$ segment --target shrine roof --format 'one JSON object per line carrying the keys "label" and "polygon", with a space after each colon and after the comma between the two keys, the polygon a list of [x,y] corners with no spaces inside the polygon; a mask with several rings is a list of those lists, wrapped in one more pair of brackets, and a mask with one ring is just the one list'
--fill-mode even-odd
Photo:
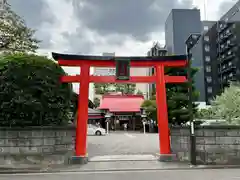
{"label": "shrine roof", "polygon": [[140,112],[141,106],[144,100],[144,97],[141,95],[105,95],[102,97],[102,101],[100,105],[99,109],[107,109],[111,112]]}
{"label": "shrine roof", "polygon": [[76,61],[87,60],[102,61],[119,59],[123,60],[140,61],[180,61],[187,60],[187,56],[185,55],[164,56],[99,56],[83,55],[67,54],[63,54],[52,52],[52,56],[54,60],[58,61],[59,60],[78,60]]}

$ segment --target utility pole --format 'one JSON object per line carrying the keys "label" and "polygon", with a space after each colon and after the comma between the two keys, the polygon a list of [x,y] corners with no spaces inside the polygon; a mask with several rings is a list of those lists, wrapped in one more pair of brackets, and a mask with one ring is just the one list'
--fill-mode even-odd
{"label": "utility pole", "polygon": [[197,164],[196,159],[196,144],[195,129],[193,113],[193,106],[192,87],[192,78],[191,73],[192,75],[191,62],[192,56],[191,52],[192,48],[196,45],[201,36],[201,34],[197,33],[193,34],[191,34],[186,41],[186,51],[188,63],[187,71],[188,83],[188,108],[189,112],[190,130],[190,145],[191,143],[190,150],[190,158],[192,166]]}
{"label": "utility pole", "polygon": [[207,20],[207,13],[206,4],[206,0],[204,0],[204,19]]}

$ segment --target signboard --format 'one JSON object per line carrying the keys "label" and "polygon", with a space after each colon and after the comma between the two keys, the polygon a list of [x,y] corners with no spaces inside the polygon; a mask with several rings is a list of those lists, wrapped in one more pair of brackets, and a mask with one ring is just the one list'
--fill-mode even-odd
{"label": "signboard", "polygon": [[130,60],[120,59],[116,59],[116,79],[119,80],[129,80],[130,78]]}

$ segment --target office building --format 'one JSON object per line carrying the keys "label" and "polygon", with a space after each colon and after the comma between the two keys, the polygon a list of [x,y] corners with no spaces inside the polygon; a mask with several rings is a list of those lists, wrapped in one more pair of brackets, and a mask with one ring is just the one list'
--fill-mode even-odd
{"label": "office building", "polygon": [[217,39],[217,31],[216,26],[217,28],[217,23],[216,23],[204,34],[203,34],[202,38],[203,44],[202,42],[203,48],[203,57],[204,63],[203,61],[204,69],[204,79],[205,91],[205,95],[206,103],[209,104],[213,97],[217,94],[218,94],[219,88],[218,78],[217,59],[217,43],[216,45]]}
{"label": "office building", "polygon": [[[165,23],[165,34],[166,48],[170,56],[172,54],[177,55],[182,54],[186,54],[186,47],[185,42],[191,33],[202,33],[212,26],[214,22],[206,21],[201,22],[200,13],[200,9],[173,9],[170,13]],[[203,60],[202,39],[200,39],[198,43],[193,47],[191,51],[192,55],[192,62],[191,66],[199,70],[194,77],[194,84],[196,88],[200,94],[198,101],[205,102],[205,92],[204,81]]]}
{"label": "office building", "polygon": [[165,23],[165,36],[166,48],[169,54],[181,55],[186,53],[185,42],[191,33],[200,33],[201,31],[201,27],[202,25],[200,15],[200,10],[198,9],[172,9]]}
{"label": "office building", "polygon": [[202,21],[201,29],[201,33],[202,35],[199,40],[197,44],[191,49],[192,57],[192,65],[193,67],[198,69],[198,70],[194,77],[194,84],[195,88],[200,92],[198,100],[200,102],[206,102],[205,81],[204,83],[204,64],[203,57],[204,49],[203,44],[205,41],[204,34],[213,26],[216,21]]}
{"label": "office building", "polygon": [[240,52],[239,46],[240,40],[240,13],[239,9],[240,5],[240,1],[238,1],[227,13],[223,15],[217,23],[210,29],[208,31],[204,36],[205,40],[204,49],[204,55],[205,63],[204,61],[205,77],[205,89],[207,101],[208,105],[212,99],[217,95],[222,93],[227,85],[228,86],[231,81],[240,81],[240,62],[239,58]]}

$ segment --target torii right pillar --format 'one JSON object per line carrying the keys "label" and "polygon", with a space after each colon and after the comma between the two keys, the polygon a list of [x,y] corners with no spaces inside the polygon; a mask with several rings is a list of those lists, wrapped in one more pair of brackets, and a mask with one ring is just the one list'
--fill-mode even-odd
{"label": "torii right pillar", "polygon": [[158,124],[159,142],[160,149],[159,160],[162,161],[171,161],[176,157],[172,154],[171,153],[170,142],[170,138],[168,122],[168,111],[166,93],[166,86],[164,70],[164,65],[158,65],[155,67],[156,77],[156,93],[157,113]]}

